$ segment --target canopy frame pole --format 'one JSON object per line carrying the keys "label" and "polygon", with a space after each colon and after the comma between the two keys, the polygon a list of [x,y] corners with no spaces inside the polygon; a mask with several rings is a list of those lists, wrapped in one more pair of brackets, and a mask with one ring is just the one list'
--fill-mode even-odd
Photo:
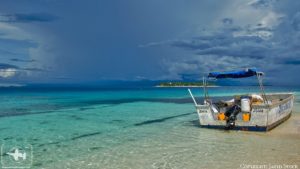
{"label": "canopy frame pole", "polygon": [[258,82],[260,87],[261,93],[264,99],[264,103],[267,104],[268,102],[265,92],[262,80],[262,76],[258,73],[257,74]]}
{"label": "canopy frame pole", "polygon": [[204,97],[204,101],[206,101],[207,97],[206,92],[205,77],[203,75],[203,82],[202,86],[203,86]]}
{"label": "canopy frame pole", "polygon": [[[264,102],[267,106],[269,110],[270,108],[270,106],[269,106],[267,98],[265,92],[262,80],[262,76],[258,73],[257,72],[257,76],[260,87],[262,94],[262,95],[264,99]],[[267,111],[267,126],[269,122],[269,114]]]}
{"label": "canopy frame pole", "polygon": [[209,99],[208,91],[206,87],[207,87],[207,80],[203,75],[203,82],[202,86],[203,85],[204,96],[204,100],[206,103]]}
{"label": "canopy frame pole", "polygon": [[191,96],[195,106],[196,108],[198,104],[197,103],[190,89],[188,89],[190,96]]}

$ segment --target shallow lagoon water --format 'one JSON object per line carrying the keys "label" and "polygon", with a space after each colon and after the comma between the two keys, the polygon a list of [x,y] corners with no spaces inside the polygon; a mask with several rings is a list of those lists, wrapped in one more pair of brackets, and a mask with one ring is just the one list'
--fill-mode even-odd
{"label": "shallow lagoon water", "polygon": [[[300,124],[299,97],[295,100],[295,109],[292,116],[289,120],[270,132],[264,133],[216,130],[200,128],[192,101],[185,88],[139,88],[133,89],[56,90],[12,89],[1,91],[0,126],[0,138],[3,143],[12,142],[25,142],[33,146],[33,168],[155,168],[243,168],[247,165],[296,165],[300,166]],[[209,89],[212,96],[225,97],[232,94],[246,93],[250,91],[257,91],[257,87],[222,87]],[[282,88],[268,87],[267,90],[275,92],[286,91],[295,92],[297,98],[300,90],[296,88]],[[193,89],[196,96],[201,96],[202,89]]]}

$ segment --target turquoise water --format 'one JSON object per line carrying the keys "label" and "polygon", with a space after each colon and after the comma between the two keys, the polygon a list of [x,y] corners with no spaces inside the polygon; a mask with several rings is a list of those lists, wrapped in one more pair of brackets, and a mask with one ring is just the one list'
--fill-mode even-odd
{"label": "turquoise water", "polygon": [[[294,117],[271,132],[263,133],[228,131],[205,129],[199,127],[194,107],[186,88],[145,88],[123,89],[84,89],[48,88],[42,89],[0,89],[0,138],[5,145],[24,143],[32,146],[32,168],[169,168],[241,168],[243,164],[293,164],[300,165],[300,121],[298,108],[294,112]],[[253,92],[258,92],[257,87],[219,87],[209,89],[211,96],[222,97],[237,94]],[[293,87],[265,87],[270,92],[295,92],[297,98],[294,106],[299,108],[299,97],[300,89]],[[202,89],[194,88],[193,93],[198,97],[202,97]],[[8,157],[1,153],[4,160]]]}

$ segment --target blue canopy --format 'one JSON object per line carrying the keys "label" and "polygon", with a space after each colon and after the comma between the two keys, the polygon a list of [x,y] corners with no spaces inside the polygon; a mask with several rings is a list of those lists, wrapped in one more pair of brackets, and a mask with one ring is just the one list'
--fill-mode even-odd
{"label": "blue canopy", "polygon": [[221,72],[213,72],[209,73],[208,78],[218,78],[216,79],[225,78],[243,78],[247,77],[256,76],[257,74],[262,75],[264,74],[261,72],[259,72],[255,69],[244,69],[246,70],[238,71]]}

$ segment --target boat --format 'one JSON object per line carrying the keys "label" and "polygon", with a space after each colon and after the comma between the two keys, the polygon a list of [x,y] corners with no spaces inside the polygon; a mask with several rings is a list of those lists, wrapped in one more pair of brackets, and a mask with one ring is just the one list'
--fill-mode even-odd
{"label": "boat", "polygon": [[[263,73],[254,68],[248,68],[240,71],[212,72],[203,78],[203,85],[204,95],[203,104],[198,104],[190,89],[188,89],[189,92],[195,105],[201,127],[221,129],[232,130],[259,131],[269,131],[285,121],[291,116],[294,100],[294,93],[265,93],[264,87],[262,81]],[[257,76],[260,92],[254,93],[235,95],[229,101],[215,101],[209,97],[206,87],[207,81],[211,79],[242,78],[252,77],[253,76]]]}

